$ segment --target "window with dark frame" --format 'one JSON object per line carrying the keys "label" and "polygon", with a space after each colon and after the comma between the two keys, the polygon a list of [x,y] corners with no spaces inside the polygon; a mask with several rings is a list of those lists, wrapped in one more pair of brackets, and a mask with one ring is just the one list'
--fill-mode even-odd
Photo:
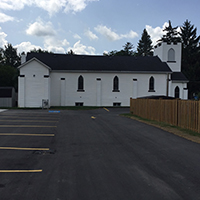
{"label": "window with dark frame", "polygon": [[116,75],[113,80],[113,92],[119,92],[119,79]]}
{"label": "window with dark frame", "polygon": [[75,102],[75,106],[83,106],[85,104],[82,102]]}
{"label": "window with dark frame", "polygon": [[151,76],[149,80],[149,92],[155,92],[154,87],[154,83],[155,81],[153,76]]}
{"label": "window with dark frame", "polygon": [[180,96],[180,90],[178,86],[176,86],[174,93],[175,91],[175,98],[179,98]]}
{"label": "window with dark frame", "polygon": [[84,92],[84,79],[82,75],[80,75],[78,79],[78,90],[76,91],[80,92]]}
{"label": "window with dark frame", "polygon": [[115,107],[120,107],[121,106],[121,102],[114,102],[113,105]]}

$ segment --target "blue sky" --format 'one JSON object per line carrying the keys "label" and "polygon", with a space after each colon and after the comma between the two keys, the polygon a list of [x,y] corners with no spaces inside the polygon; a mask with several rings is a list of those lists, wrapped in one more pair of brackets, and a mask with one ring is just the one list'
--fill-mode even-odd
{"label": "blue sky", "polygon": [[171,20],[173,26],[182,26],[186,18],[197,27],[197,33],[200,34],[200,11],[200,0],[194,0],[187,1],[179,0],[122,0],[124,1],[116,0],[14,0],[0,0],[0,47],[4,47],[8,42],[17,48],[19,53],[35,48],[39,48],[58,53],[66,53],[71,49],[77,54],[93,54],[101,55],[105,52],[116,50],[121,50],[126,42],[131,42],[134,46],[136,51],[138,41],[141,37],[144,28],[146,28],[154,44],[163,34],[163,29],[167,24],[168,20]]}

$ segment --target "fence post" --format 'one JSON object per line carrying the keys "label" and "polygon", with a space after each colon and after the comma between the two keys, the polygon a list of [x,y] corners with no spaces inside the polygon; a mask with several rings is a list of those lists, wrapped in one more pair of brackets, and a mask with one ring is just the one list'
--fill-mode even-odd
{"label": "fence post", "polygon": [[179,99],[176,99],[176,109],[175,116],[176,114],[175,118],[176,120],[175,125],[178,126],[179,114],[179,101],[180,103]]}
{"label": "fence post", "polygon": [[133,113],[133,109],[132,98],[130,98],[130,112]]}
{"label": "fence post", "polygon": [[198,133],[200,133],[200,99],[198,102]]}
{"label": "fence post", "polygon": [[158,121],[161,122],[162,120],[162,116],[161,118],[162,112],[162,100],[163,99],[159,98],[158,107],[159,108],[158,112],[159,116],[158,117]]}

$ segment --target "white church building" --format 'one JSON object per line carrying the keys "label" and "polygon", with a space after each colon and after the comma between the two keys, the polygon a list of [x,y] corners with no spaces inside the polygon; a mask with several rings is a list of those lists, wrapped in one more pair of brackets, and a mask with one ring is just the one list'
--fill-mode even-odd
{"label": "white church building", "polygon": [[188,80],[184,76],[181,71],[181,43],[175,44],[159,43],[154,49],[154,56],[133,57],[125,56],[100,56],[78,55],[60,54],[38,53],[29,53],[26,55],[22,55],[22,62],[19,68],[20,74],[18,80],[18,107],[65,106],[130,106],[130,98],[136,98],[150,96],[164,96],[187,99],[188,95],[187,84]]}

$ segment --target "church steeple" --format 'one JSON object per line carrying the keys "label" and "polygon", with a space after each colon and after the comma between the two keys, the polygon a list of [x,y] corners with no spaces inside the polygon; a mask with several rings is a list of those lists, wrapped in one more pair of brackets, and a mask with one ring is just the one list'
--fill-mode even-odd
{"label": "church steeple", "polygon": [[160,61],[167,62],[167,63],[173,72],[181,72],[181,52],[182,44],[180,43],[170,43],[162,42],[160,43],[154,47],[154,56],[157,56],[162,60]]}

